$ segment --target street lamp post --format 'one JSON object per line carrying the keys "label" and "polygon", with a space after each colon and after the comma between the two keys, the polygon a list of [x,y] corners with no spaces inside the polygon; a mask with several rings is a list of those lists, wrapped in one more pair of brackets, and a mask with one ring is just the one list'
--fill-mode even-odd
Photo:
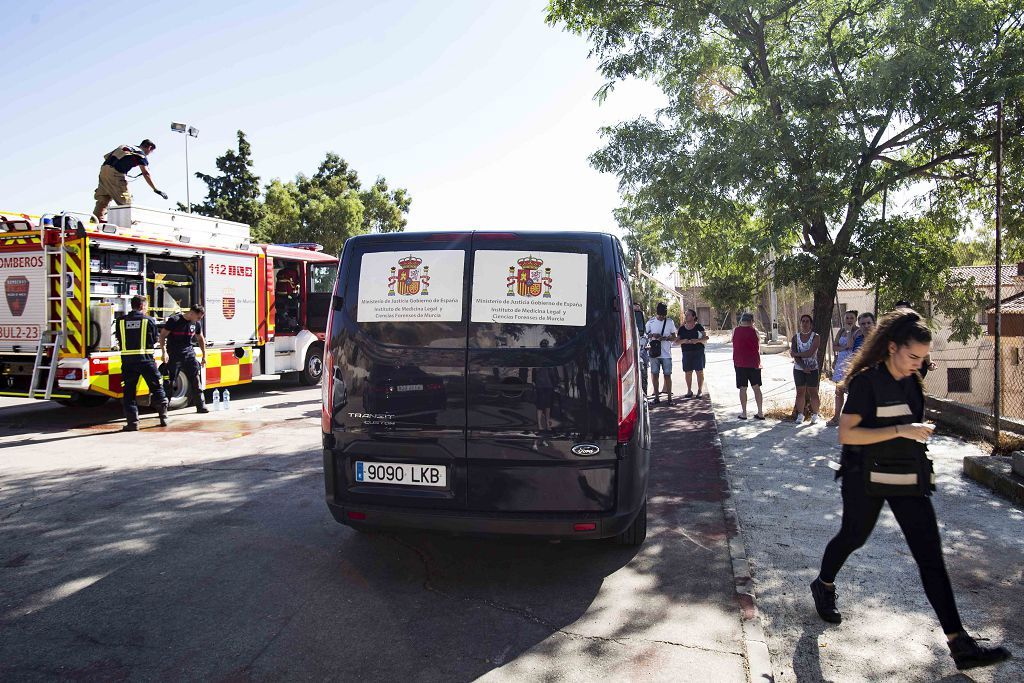
{"label": "street lamp post", "polygon": [[184,134],[185,142],[186,189],[187,212],[191,213],[191,206],[189,182],[190,178],[188,156],[188,137],[198,137],[198,129],[185,123],[177,122],[171,122],[171,129],[172,131]]}

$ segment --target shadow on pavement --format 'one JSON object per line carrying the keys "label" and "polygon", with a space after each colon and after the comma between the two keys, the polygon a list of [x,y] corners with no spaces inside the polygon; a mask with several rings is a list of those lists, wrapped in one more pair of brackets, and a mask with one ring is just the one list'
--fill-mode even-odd
{"label": "shadow on pavement", "polygon": [[604,543],[544,543],[397,533],[362,534],[336,524],[324,507],[320,451],[229,458],[192,465],[84,469],[54,473],[0,473],[0,679],[219,679],[472,680],[530,652],[556,670],[571,651],[645,671],[663,664],[665,650],[703,657],[719,652],[739,662],[742,653],[720,502],[724,492],[705,433],[683,409],[654,418],[665,444],[656,459],[649,539],[640,552]]}

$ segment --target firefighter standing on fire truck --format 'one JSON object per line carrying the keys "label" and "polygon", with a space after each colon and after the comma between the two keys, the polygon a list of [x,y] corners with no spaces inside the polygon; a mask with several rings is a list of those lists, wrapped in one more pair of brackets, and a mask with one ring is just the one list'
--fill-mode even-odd
{"label": "firefighter standing on fire truck", "polygon": [[[168,396],[180,369],[188,378],[189,398],[196,407],[197,413],[207,413],[203,388],[203,367],[206,363],[206,343],[200,322],[205,315],[205,307],[195,303],[188,311],[173,315],[167,319],[160,333],[160,345],[168,367]],[[201,361],[196,358],[193,342],[193,337],[197,340],[201,355]]]}
{"label": "firefighter standing on fire truck", "polygon": [[153,349],[157,344],[157,322],[146,314],[147,300],[144,296],[133,296],[131,300],[132,311],[118,321],[116,332],[120,347],[121,359],[121,371],[123,386],[123,405],[127,423],[122,431],[137,431],[139,420],[138,407],[136,401],[137,384],[140,377],[144,379],[150,391],[159,414],[161,426],[167,426],[167,410],[168,402],[164,392],[160,375],[153,357]]}
{"label": "firefighter standing on fire truck", "polygon": [[138,166],[142,176],[155,193],[165,199],[169,196],[156,187],[148,170],[148,157],[157,146],[148,139],[142,141],[138,147],[127,145],[120,146],[105,155],[103,164],[100,169],[97,188],[94,193],[96,204],[93,212],[100,224],[106,221],[107,207],[111,200],[120,205],[131,205],[132,197],[129,191],[127,173]]}

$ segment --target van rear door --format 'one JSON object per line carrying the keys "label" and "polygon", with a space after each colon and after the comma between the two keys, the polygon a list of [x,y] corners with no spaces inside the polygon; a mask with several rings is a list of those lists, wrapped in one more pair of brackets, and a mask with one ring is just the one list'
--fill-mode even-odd
{"label": "van rear door", "polygon": [[617,309],[617,281],[611,237],[594,233],[476,233],[473,238],[468,346],[467,427],[468,509],[516,512],[597,512],[613,510],[616,501],[618,402],[617,358],[622,352],[620,315]]}
{"label": "van rear door", "polygon": [[383,237],[363,236],[349,239],[343,252],[334,299],[329,338],[330,362],[333,366],[333,414],[331,428],[335,441],[335,495],[339,502],[442,509],[463,509],[468,495],[465,462],[466,394],[466,277],[471,237],[469,233],[436,235],[426,239],[411,233]]}

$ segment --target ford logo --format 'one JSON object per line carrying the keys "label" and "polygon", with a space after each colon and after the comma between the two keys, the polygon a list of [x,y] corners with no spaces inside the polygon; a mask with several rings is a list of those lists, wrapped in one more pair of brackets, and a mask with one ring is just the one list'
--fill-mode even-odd
{"label": "ford logo", "polygon": [[600,447],[594,444],[579,444],[574,446],[573,446],[571,450],[573,454],[583,457],[595,455],[601,451]]}

